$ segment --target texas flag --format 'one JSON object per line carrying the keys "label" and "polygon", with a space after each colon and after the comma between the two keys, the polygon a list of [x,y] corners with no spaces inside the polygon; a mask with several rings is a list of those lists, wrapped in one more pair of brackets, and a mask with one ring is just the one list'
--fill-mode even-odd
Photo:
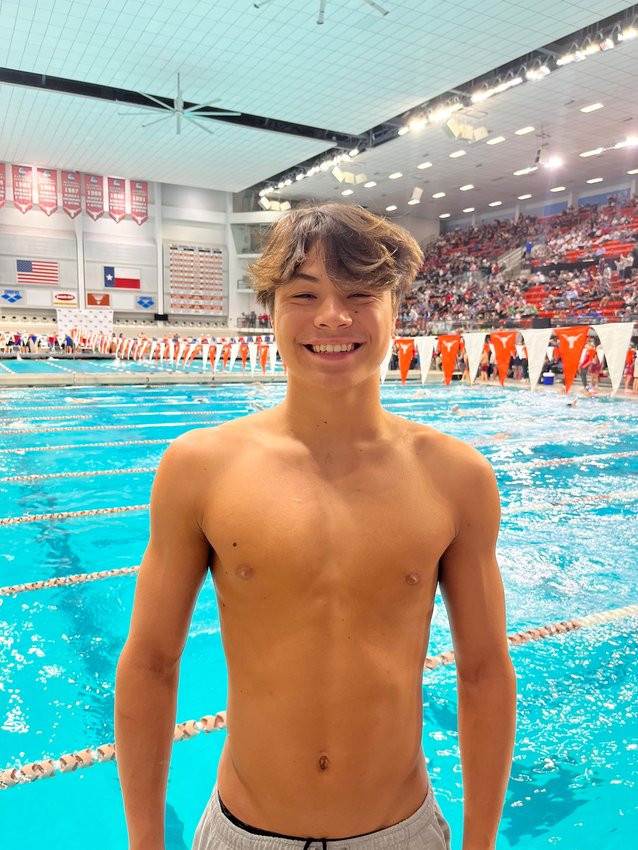
{"label": "texas flag", "polygon": [[110,288],[137,289],[141,289],[141,275],[139,269],[105,266],[104,269],[104,286]]}

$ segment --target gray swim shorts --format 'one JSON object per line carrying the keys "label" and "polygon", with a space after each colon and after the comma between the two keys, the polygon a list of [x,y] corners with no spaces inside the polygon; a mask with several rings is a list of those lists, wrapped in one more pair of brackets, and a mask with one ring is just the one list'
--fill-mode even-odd
{"label": "gray swim shorts", "polygon": [[295,838],[251,832],[237,825],[222,811],[216,784],[196,831],[191,850],[278,850],[283,847],[292,850],[450,850],[450,830],[435,799],[430,785],[424,802],[410,817],[392,826],[358,837],[339,839]]}

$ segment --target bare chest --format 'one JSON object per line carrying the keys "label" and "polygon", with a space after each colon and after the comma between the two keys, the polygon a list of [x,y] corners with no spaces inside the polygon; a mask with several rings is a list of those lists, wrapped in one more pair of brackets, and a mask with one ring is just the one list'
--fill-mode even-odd
{"label": "bare chest", "polygon": [[439,559],[452,540],[454,523],[450,507],[435,485],[406,459],[398,456],[379,465],[352,466],[325,474],[302,464],[271,462],[247,469],[244,461],[238,461],[211,495],[211,509],[207,516],[205,530],[214,551],[214,573],[218,594],[232,598],[257,598],[273,600],[286,596],[296,598],[311,596],[313,600],[350,603],[375,597],[386,600],[404,598],[407,589],[422,599],[433,596]]}

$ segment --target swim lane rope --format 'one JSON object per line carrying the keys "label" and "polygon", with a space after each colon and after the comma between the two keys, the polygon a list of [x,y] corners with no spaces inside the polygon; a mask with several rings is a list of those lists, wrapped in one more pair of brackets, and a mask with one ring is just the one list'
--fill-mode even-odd
{"label": "swim lane rope", "polygon": [[[116,760],[116,749],[114,743],[107,743],[94,748],[86,748],[82,750],[62,755],[57,759],[46,759],[0,771],[0,790],[6,790],[17,785],[32,782],[39,779],[90,767],[95,764]],[[638,604],[591,614],[570,620],[531,629],[508,636],[509,645],[519,645],[588,627],[616,621],[627,617],[638,616]],[[225,728],[227,724],[227,714],[224,710],[212,715],[207,715],[197,720],[189,720],[175,725],[173,741],[189,740],[201,732],[207,733]],[[432,670],[439,666],[451,664],[455,661],[454,651],[447,651],[433,657],[426,657],[424,672]]]}

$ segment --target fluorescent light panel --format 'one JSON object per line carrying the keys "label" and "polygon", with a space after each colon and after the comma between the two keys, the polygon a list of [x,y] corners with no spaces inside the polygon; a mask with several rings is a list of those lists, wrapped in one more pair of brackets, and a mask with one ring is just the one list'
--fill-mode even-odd
{"label": "fluorescent light panel", "polygon": [[532,195],[530,194],[524,194],[520,196],[518,196],[518,200],[524,200],[532,198]]}
{"label": "fluorescent light panel", "polygon": [[525,127],[515,131],[515,134],[521,136],[529,133],[534,131],[536,129],[532,126],[527,126]]}
{"label": "fluorescent light panel", "polygon": [[450,159],[451,158],[458,158],[463,156],[467,154],[465,150],[458,150],[449,154]]}
{"label": "fluorescent light panel", "polygon": [[603,177],[599,177],[595,178],[592,178],[585,181],[589,184],[593,184],[598,183],[603,181]]}
{"label": "fluorescent light panel", "polygon": [[501,136],[497,136],[488,140],[487,140],[486,144],[491,145],[495,145],[505,141],[505,137]]}
{"label": "fluorescent light panel", "polygon": [[581,108],[580,107],[580,111],[584,113],[588,113],[596,111],[604,107],[604,104],[599,102],[595,102],[597,103],[590,104]]}
{"label": "fluorescent light panel", "polygon": [[426,169],[432,166],[432,163],[428,161],[418,164],[417,168],[421,170]]}
{"label": "fluorescent light panel", "polygon": [[449,218],[451,214],[449,213],[444,213],[439,215],[439,218],[444,219]]}

